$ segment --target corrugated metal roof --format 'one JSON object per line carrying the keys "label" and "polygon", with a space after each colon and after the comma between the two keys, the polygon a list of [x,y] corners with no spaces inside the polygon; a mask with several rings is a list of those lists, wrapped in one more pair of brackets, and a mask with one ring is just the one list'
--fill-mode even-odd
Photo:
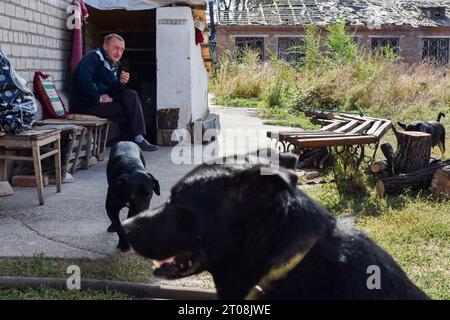
{"label": "corrugated metal roof", "polygon": [[203,4],[206,2],[203,0],[84,0],[85,3],[98,9],[107,10],[119,9],[132,10],[146,10],[177,3],[198,4]]}
{"label": "corrugated metal roof", "polygon": [[[243,25],[254,24],[283,25],[302,25],[314,23],[320,25],[326,25],[338,21],[344,20],[351,25],[363,25],[375,27],[385,25],[407,25],[416,27],[421,26],[450,26],[450,0],[279,0],[271,5],[266,5],[250,11],[219,11],[219,24],[239,24]],[[446,17],[434,18],[427,17],[423,9],[431,7],[445,7],[447,12]]]}

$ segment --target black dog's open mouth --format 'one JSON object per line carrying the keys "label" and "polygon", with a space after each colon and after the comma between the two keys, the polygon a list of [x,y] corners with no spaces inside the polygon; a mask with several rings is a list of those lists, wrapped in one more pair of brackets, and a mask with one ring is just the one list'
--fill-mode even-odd
{"label": "black dog's open mouth", "polygon": [[156,260],[153,261],[154,267],[154,275],[158,277],[169,279],[176,279],[181,278],[199,273],[203,270],[202,265],[199,260],[196,258],[195,254],[191,252],[187,252],[160,261]]}

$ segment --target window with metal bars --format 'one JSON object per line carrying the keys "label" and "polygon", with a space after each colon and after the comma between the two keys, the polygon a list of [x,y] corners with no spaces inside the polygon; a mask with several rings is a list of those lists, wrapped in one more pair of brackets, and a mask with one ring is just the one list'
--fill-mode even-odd
{"label": "window with metal bars", "polygon": [[371,39],[371,47],[373,51],[377,53],[381,53],[382,52],[382,48],[388,48],[392,50],[397,57],[400,55],[400,43],[399,38],[391,37],[375,37]]}
{"label": "window with metal bars", "polygon": [[292,63],[299,61],[304,55],[304,49],[301,47],[303,43],[303,39],[299,37],[278,37],[278,58],[286,61]]}
{"label": "window with metal bars", "polygon": [[449,38],[422,38],[422,60],[430,60],[435,62],[435,63],[443,65],[448,64],[449,46]]}
{"label": "window with metal bars", "polygon": [[264,59],[264,38],[262,37],[236,37],[236,39],[235,46],[238,51],[241,52],[246,49],[249,49],[257,51],[260,55],[260,59]]}

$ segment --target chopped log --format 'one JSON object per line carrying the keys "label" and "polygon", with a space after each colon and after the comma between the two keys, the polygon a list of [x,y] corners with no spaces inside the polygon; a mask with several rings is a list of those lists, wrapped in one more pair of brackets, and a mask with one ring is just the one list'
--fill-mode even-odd
{"label": "chopped log", "polygon": [[388,162],[387,160],[383,160],[381,161],[377,161],[373,163],[370,167],[370,171],[374,174],[377,174],[382,172],[386,172],[388,168]]}
{"label": "chopped log", "polygon": [[301,162],[307,158],[316,154],[322,153],[323,148],[322,150],[321,148],[318,149],[308,149],[302,150],[302,151],[299,157],[299,162]]}
{"label": "chopped log", "polygon": [[429,166],[429,164],[431,153],[431,143],[432,145],[431,135],[427,133],[412,131],[404,131],[398,133],[398,147],[394,157],[393,167],[396,174],[413,172]]}
{"label": "chopped log", "polygon": [[318,165],[320,169],[322,169],[331,165],[332,164],[332,160],[329,154],[327,154],[320,160]]}
{"label": "chopped log", "polygon": [[387,168],[385,169],[389,176],[393,174],[393,162],[394,152],[392,146],[388,143],[384,143],[386,144],[382,144],[381,147],[380,147],[386,159],[387,163]]}
{"label": "chopped log", "polygon": [[431,190],[436,194],[440,194],[444,195],[449,198],[450,198],[450,165],[438,169],[434,174],[431,185]]}
{"label": "chopped log", "polygon": [[324,119],[331,120],[334,118],[334,114],[333,113],[328,111],[318,110],[309,109],[304,111],[304,115],[307,117],[313,117],[319,119]]}
{"label": "chopped log", "polygon": [[319,162],[322,158],[323,157],[328,154],[327,150],[325,149],[316,149],[318,150],[313,150],[305,154],[303,160],[299,163],[298,167],[301,168],[306,168],[313,167],[317,166]]}
{"label": "chopped log", "polygon": [[178,127],[179,113],[180,108],[174,108],[170,109],[164,109],[158,110],[157,117],[158,129],[171,130],[177,129]]}
{"label": "chopped log", "polygon": [[389,195],[400,194],[404,190],[409,188],[414,191],[417,190],[429,188],[431,184],[434,174],[437,170],[449,165],[450,165],[450,160],[431,166],[411,173],[401,174],[397,176],[383,178],[378,181],[376,186],[377,192],[380,196]]}

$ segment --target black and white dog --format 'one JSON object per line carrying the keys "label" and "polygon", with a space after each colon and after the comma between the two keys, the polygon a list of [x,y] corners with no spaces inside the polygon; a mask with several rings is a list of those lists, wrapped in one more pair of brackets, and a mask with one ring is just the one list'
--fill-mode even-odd
{"label": "black and white dog", "polygon": [[446,134],[444,125],[440,121],[442,117],[446,117],[445,116],[444,112],[440,112],[436,120],[437,121],[425,122],[419,121],[413,122],[407,125],[400,122],[397,124],[406,131],[418,131],[428,133],[432,136],[432,147],[438,146],[440,150],[442,155],[443,160],[445,153],[445,138]]}

